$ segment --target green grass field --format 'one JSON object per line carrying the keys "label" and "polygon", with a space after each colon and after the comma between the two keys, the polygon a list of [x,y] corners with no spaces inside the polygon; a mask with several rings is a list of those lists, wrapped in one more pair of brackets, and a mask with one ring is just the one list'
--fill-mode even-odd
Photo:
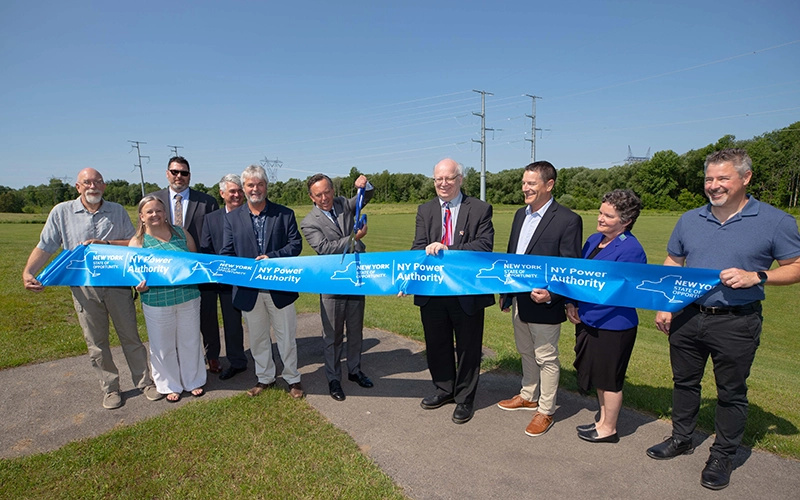
{"label": "green grass field", "polygon": [[[231,439],[258,439],[278,449],[282,434],[268,429],[253,429],[255,418],[247,418],[257,405],[270,405],[270,418],[298,420],[296,433],[304,435],[304,443],[335,441],[340,459],[330,474],[353,474],[356,485],[336,483],[341,489],[318,491],[305,483],[319,460],[329,460],[323,449],[315,451],[286,472],[285,484],[307,487],[298,497],[359,498],[352,492],[359,490],[364,498],[402,496],[386,477],[357,452],[356,444],[345,434],[324,425],[320,416],[303,401],[298,405],[277,395],[274,399],[255,402],[239,397],[217,402],[197,402],[158,418],[38,456],[0,461],[0,493],[31,491],[30,497],[50,496],[56,491],[70,490],[69,497],[142,497],[145,490],[149,496],[172,498],[192,497],[225,485],[233,478],[242,478],[240,496],[274,496],[256,488],[263,487],[266,471],[279,466],[266,457],[232,457],[231,471],[220,471],[216,458],[186,452],[186,435],[213,435],[217,441]],[[36,244],[43,220],[41,216],[2,217],[0,221],[4,236],[0,241],[0,280],[6,292],[0,304],[0,369],[85,353],[85,346],[67,289],[54,287],[39,294],[24,291],[20,274],[31,248]],[[768,287],[762,340],[749,381],[750,410],[744,445],[800,460],[800,364],[800,339],[792,330],[799,287]],[[670,417],[671,379],[667,338],[654,328],[654,311],[640,311],[640,328],[625,387],[625,405],[664,418]],[[413,238],[415,205],[373,205],[368,207],[370,226],[365,241],[370,252],[408,249]],[[422,340],[419,312],[410,297],[367,297],[365,324]],[[510,316],[493,307],[487,310],[484,342],[497,356],[484,361],[484,370],[522,371],[513,338]],[[666,243],[679,214],[647,214],[640,217],[634,231],[647,252],[650,264],[664,262]],[[574,330],[570,324],[563,325],[561,338],[562,388],[576,390],[574,368]],[[515,207],[498,206],[494,210],[495,251],[505,251]],[[704,381],[700,425],[707,432],[713,432],[715,393],[710,363]],[[298,312],[318,311],[317,295],[303,294],[297,304]],[[176,475],[209,474],[210,480],[171,482],[173,467]],[[583,213],[585,237],[595,230],[595,213]],[[91,477],[93,489],[72,478],[97,470]],[[280,456],[293,457],[291,442],[273,452]],[[180,435],[159,431],[176,425],[182,428]],[[159,466],[150,464],[165,452],[169,458]],[[301,219],[311,207],[296,207],[297,219]],[[140,469],[151,479],[139,487]],[[304,243],[303,256],[314,252]],[[145,339],[144,321],[140,318],[140,331]],[[118,450],[128,450],[123,458]],[[136,450],[130,444],[135,437]]]}

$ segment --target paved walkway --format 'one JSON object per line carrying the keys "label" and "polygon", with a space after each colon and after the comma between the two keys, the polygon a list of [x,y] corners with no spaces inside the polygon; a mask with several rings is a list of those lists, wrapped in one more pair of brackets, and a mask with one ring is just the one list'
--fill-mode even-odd
{"label": "paved walkway", "polygon": [[[622,411],[619,424],[620,444],[585,444],[575,436],[575,426],[590,422],[597,408],[595,400],[560,391],[555,425],[547,434],[533,439],[523,433],[532,413],[501,411],[495,401],[512,396],[519,388],[519,377],[503,373],[485,373],[481,377],[474,419],[463,426],[451,423],[452,405],[430,411],[420,409],[418,401],[432,390],[420,343],[388,332],[366,329],[363,368],[376,384],[373,389],[363,389],[348,380],[342,383],[348,399],[339,403],[329,397],[323,368],[319,318],[315,313],[298,317],[299,362],[308,402],[339,428],[349,433],[366,453],[413,499],[474,498],[767,498],[800,498],[800,462],[782,459],[770,454],[743,449],[737,454],[731,486],[719,493],[700,487],[699,476],[709,452],[710,438],[696,438],[697,452],[668,461],[655,461],[645,456],[645,450],[671,433],[669,424],[630,410]],[[177,405],[148,401],[136,390],[130,390],[130,381],[120,349],[115,349],[126,399],[124,407],[111,411],[102,409],[100,392],[86,355],[0,371],[0,459],[54,450],[71,441],[93,436],[167,412],[193,398],[187,397]],[[256,381],[251,371],[224,382],[210,376],[206,398],[228,397],[247,389]]]}

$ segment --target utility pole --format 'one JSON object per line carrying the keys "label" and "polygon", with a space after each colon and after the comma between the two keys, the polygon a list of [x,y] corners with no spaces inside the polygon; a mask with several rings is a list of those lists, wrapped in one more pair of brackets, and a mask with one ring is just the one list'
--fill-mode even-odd
{"label": "utility pole", "polygon": [[473,115],[481,117],[481,139],[479,140],[472,139],[472,142],[477,142],[481,144],[481,160],[480,197],[481,201],[486,201],[486,149],[485,134],[486,130],[495,130],[485,128],[485,96],[494,94],[485,91],[473,90],[473,92],[481,93],[481,113],[472,112]]}
{"label": "utility pole", "polygon": [[135,164],[134,167],[138,167],[140,171],[142,197],[146,196],[145,195],[145,190],[143,174],[142,163],[142,158],[146,158],[149,164],[150,157],[141,155],[140,144],[146,144],[146,142],[134,141],[129,140],[128,142],[133,143],[131,151],[135,148],[137,150],[138,160],[138,164]]}
{"label": "utility pole", "polygon": [[178,156],[178,149],[182,149],[184,147],[180,146],[173,146],[169,145],[166,147],[169,147],[171,149],[173,157]]}
{"label": "utility pole", "polygon": [[273,183],[277,182],[277,170],[282,166],[282,162],[276,158],[274,161],[268,159],[265,155],[265,158],[260,162],[267,172],[269,182]]}
{"label": "utility pole", "polygon": [[541,97],[533,95],[527,94],[525,96],[532,98],[532,115],[525,115],[532,120],[532,129],[531,138],[526,140],[531,142],[531,161],[534,162],[536,161],[536,132],[542,130],[536,127],[536,99],[541,99]]}

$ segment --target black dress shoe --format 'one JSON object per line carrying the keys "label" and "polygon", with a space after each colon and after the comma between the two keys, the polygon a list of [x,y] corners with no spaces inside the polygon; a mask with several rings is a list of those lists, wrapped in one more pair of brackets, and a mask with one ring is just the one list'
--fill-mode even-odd
{"label": "black dress shoe", "polygon": [[701,485],[712,490],[719,490],[728,486],[730,481],[730,477],[732,470],[732,461],[728,458],[712,458],[707,461],[706,465],[701,474]]}
{"label": "black dress shoe", "polygon": [[457,404],[452,417],[452,421],[457,424],[463,424],[467,422],[472,418],[474,413],[472,404],[464,403],[460,403],[462,404]]}
{"label": "black dress shoe", "polygon": [[580,433],[581,432],[591,431],[596,429],[596,423],[591,423],[593,424],[580,425],[576,426],[576,430]]}
{"label": "black dress shoe", "polygon": [[337,401],[344,401],[346,398],[341,385],[338,380],[333,380],[329,382],[329,391],[332,398]]}
{"label": "black dress shoe", "polygon": [[685,454],[692,454],[694,450],[692,441],[686,442],[681,442],[670,436],[661,443],[650,448],[646,452],[649,457],[660,460],[670,459]]}
{"label": "black dress shoe", "polygon": [[363,372],[359,371],[357,373],[348,375],[348,379],[351,381],[357,382],[358,385],[364,388],[373,388],[374,384]]}
{"label": "black dress shoe", "polygon": [[242,372],[246,371],[246,367],[237,368],[233,367],[229,367],[223,371],[219,377],[220,380],[227,380]]}
{"label": "black dress shoe", "polygon": [[425,398],[421,401],[420,406],[424,409],[436,409],[441,407],[449,403],[454,403],[454,397],[450,394],[435,394]]}
{"label": "black dress shoe", "polygon": [[597,432],[595,428],[585,431],[578,431],[578,437],[583,440],[588,442],[597,443],[618,443],[619,441],[618,433],[615,433],[608,436],[603,437],[599,437]]}

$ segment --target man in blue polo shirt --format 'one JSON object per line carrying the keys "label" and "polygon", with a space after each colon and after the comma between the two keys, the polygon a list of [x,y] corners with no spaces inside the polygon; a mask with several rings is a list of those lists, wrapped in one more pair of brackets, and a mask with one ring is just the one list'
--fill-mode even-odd
{"label": "man in blue polo shirt", "polygon": [[[677,314],[659,312],[656,317],[657,328],[669,336],[670,357],[673,374],[673,435],[646,451],[653,459],[668,459],[693,452],[692,436],[699,412],[701,382],[708,357],[712,359],[718,397],[715,421],[716,438],[710,449],[710,456],[701,475],[701,486],[717,490],[729,485],[733,457],[742,439],[746,422],[748,406],[746,381],[759,343],[762,325],[761,302],[764,298],[763,285],[789,285],[800,282],[800,237],[796,220],[791,216],[746,194],[746,188],[752,177],[752,161],[744,149],[726,149],[708,155],[705,164],[705,193],[711,204],[685,213],[678,221],[669,241],[665,265],[720,269],[720,285]],[[780,267],[769,270],[774,260]]]}

